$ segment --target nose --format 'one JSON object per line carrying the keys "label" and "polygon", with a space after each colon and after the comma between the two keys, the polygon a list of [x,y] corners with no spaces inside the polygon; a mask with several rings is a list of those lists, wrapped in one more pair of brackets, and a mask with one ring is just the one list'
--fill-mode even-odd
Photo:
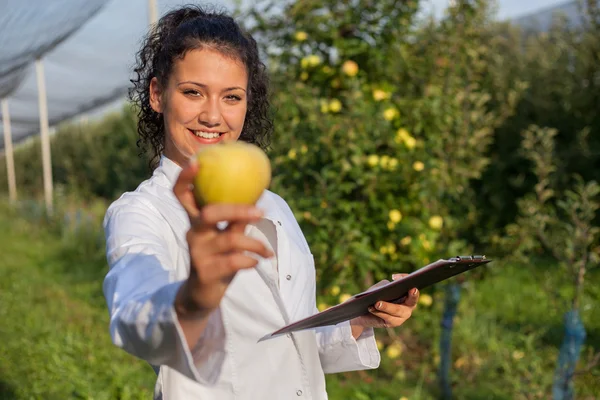
{"label": "nose", "polygon": [[218,99],[209,99],[203,104],[198,116],[198,122],[208,127],[214,127],[220,125],[221,121],[221,115],[220,108],[218,103]]}

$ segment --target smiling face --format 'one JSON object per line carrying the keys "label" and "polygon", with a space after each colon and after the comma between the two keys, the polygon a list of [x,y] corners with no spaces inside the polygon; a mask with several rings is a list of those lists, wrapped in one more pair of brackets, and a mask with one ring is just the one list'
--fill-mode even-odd
{"label": "smiling face", "polygon": [[182,59],[178,59],[174,62],[171,74],[164,88],[154,77],[150,86],[150,103],[154,111],[163,114],[165,132],[164,155],[179,165],[185,165],[200,147],[224,141],[235,141],[240,137],[244,124],[247,108],[248,75],[245,67],[241,61],[209,48],[205,48],[188,51]]}

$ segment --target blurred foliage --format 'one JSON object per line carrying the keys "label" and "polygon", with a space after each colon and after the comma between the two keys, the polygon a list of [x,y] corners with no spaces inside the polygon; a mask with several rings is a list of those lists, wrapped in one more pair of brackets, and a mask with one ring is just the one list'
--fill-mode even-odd
{"label": "blurred foliage", "polygon": [[[531,168],[530,160],[520,151],[523,131],[534,125],[556,129],[555,144],[552,163],[557,167],[553,178],[556,189],[561,192],[571,187],[573,174],[578,174],[586,181],[597,179],[600,168],[600,115],[597,110],[600,104],[600,9],[597,0],[585,0],[578,3],[588,5],[578,18],[581,24],[577,26],[570,25],[559,15],[555,16],[554,24],[547,32],[523,31],[506,24],[495,25],[490,32],[490,45],[497,50],[489,55],[502,66],[495,74],[485,77],[487,81],[520,79],[527,82],[528,88],[520,99],[516,113],[496,130],[494,142],[490,149],[491,165],[476,186],[479,192],[478,206],[488,211],[488,222],[486,229],[500,228],[514,221],[518,213],[517,200],[532,191],[537,179]],[[594,223],[600,223],[598,216]]]}
{"label": "blurred foliage", "polygon": [[[588,268],[599,265],[600,257],[600,247],[598,243],[600,228],[593,224],[600,205],[600,185],[594,180],[585,182],[580,175],[575,174],[570,188],[561,193],[556,182],[555,175],[561,166],[554,163],[557,130],[533,125],[523,132],[522,155],[531,162],[533,172],[537,180],[533,192],[518,200],[519,215],[515,223],[506,227],[509,234],[507,241],[512,243],[516,256],[527,260],[534,254],[541,251],[552,256],[571,277],[574,289],[570,302],[570,308],[565,317],[565,335],[556,370],[553,394],[555,400],[574,399],[574,385],[572,378],[580,356],[580,346],[585,340],[586,333],[585,327],[580,318],[581,300],[584,290],[584,279]],[[600,359],[600,351],[596,357]]]}
{"label": "blurred foliage", "polygon": [[523,132],[523,144],[522,153],[533,165],[532,170],[537,179],[533,192],[518,200],[519,215],[514,223],[507,227],[508,234],[505,244],[507,248],[513,248],[516,256],[526,260],[533,254],[545,253],[551,256],[574,277],[573,281],[577,289],[573,301],[573,307],[578,308],[581,287],[587,268],[600,264],[600,246],[598,242],[600,228],[593,223],[600,208],[600,185],[594,180],[585,182],[580,175],[574,175],[568,189],[561,193],[557,187],[556,173],[561,166],[554,164],[557,130],[547,128],[543,129],[534,125]]}
{"label": "blurred foliage", "polygon": [[348,2],[303,1],[291,4],[275,16],[268,14],[273,2],[263,2],[254,9],[250,20],[257,21],[252,29],[266,46],[274,85],[274,106],[277,111],[276,131],[272,157],[276,172],[273,186],[291,205],[309,238],[318,263],[328,267],[319,269],[320,285],[340,284],[353,291],[390,276],[393,271],[414,269],[440,257],[473,252],[477,250],[468,239],[485,214],[474,206],[477,195],[469,181],[480,179],[489,163],[487,149],[493,140],[494,128],[502,124],[513,112],[525,85],[517,81],[487,88],[479,82],[502,66],[486,62],[485,56],[489,51],[486,23],[488,12],[485,2],[459,3],[440,24],[432,20],[416,23],[417,1],[366,1]]}

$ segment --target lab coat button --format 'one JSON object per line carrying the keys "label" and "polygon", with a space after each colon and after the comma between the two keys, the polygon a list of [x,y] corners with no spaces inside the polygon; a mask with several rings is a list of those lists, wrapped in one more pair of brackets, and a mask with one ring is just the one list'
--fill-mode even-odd
{"label": "lab coat button", "polygon": [[296,396],[302,396],[302,392],[303,394],[302,390],[297,390],[296,394],[298,395]]}
{"label": "lab coat button", "polygon": [[292,276],[291,275],[287,275],[286,278],[288,281],[291,280]]}

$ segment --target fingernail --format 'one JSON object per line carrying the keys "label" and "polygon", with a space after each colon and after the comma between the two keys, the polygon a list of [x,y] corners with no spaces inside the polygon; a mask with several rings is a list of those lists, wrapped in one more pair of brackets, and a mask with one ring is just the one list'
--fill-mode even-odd
{"label": "fingernail", "polygon": [[371,305],[369,308],[368,306],[368,311],[371,312],[375,312],[375,310]]}
{"label": "fingernail", "polygon": [[415,288],[414,290],[413,288],[412,295],[415,296],[416,296],[418,292],[419,291]]}
{"label": "fingernail", "polygon": [[377,302],[376,304],[376,308],[379,309],[383,308],[382,307],[382,302]]}
{"label": "fingernail", "polygon": [[401,276],[400,274],[393,274],[392,277],[393,280],[399,279]]}

